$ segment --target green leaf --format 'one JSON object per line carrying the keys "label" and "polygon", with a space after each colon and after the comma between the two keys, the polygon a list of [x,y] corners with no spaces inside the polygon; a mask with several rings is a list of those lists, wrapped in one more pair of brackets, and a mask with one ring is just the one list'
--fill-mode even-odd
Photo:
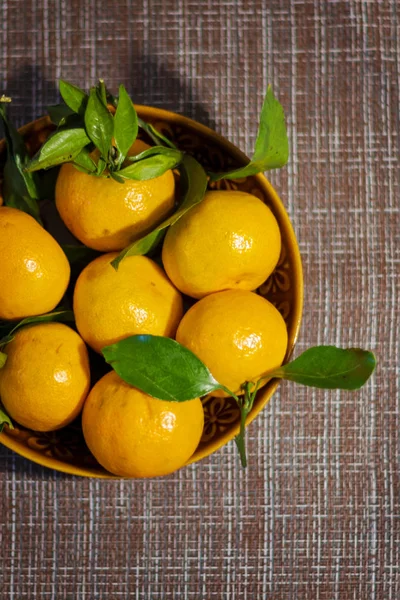
{"label": "green leaf", "polygon": [[97,165],[96,164],[91,157],[88,148],[83,148],[75,157],[73,161],[74,165],[81,168],[84,172],[89,173],[96,173],[97,169]]}
{"label": "green leaf", "polygon": [[63,80],[60,80],[59,84],[59,88],[61,95],[67,106],[71,109],[76,113],[83,115],[86,105],[88,98],[87,94],[80,88],[74,85]]}
{"label": "green leaf", "polygon": [[155,155],[161,155],[177,158],[179,153],[183,159],[184,153],[172,148],[168,148],[164,146],[154,146],[147,149],[136,155],[128,156],[126,160],[130,163],[135,163],[147,158],[152,157]]}
{"label": "green leaf", "polygon": [[187,401],[201,396],[220,388],[219,384],[214,378],[206,366],[189,350],[174,340],[162,336],[142,335],[135,335],[104,348],[102,352],[105,359],[122,379],[131,385],[158,399],[172,401]]}
{"label": "green leaf", "polygon": [[82,245],[62,245],[61,247],[66,255],[68,260],[71,265],[79,264],[84,266],[102,254],[97,251]]}
{"label": "green leaf", "polygon": [[[47,314],[28,317],[20,321],[16,324],[11,322],[10,325],[11,329],[7,333],[0,341],[0,348],[1,348],[12,340],[14,335],[17,330],[24,326],[34,324],[46,322],[75,322],[73,311],[60,309]],[[2,332],[4,334],[4,328]]]}
{"label": "green leaf", "polygon": [[162,134],[152,125],[146,122],[140,118],[138,118],[138,123],[141,129],[143,129],[156,145],[162,142],[164,146],[176,149],[176,147],[174,143]]}
{"label": "green leaf", "polygon": [[101,176],[104,172],[107,166],[107,161],[102,157],[100,157],[98,161],[97,166],[96,174],[97,176]]}
{"label": "green leaf", "polygon": [[111,149],[113,133],[114,133],[114,124],[113,117],[100,99],[95,88],[92,88],[84,115],[86,130],[88,135],[91,140],[100,151],[104,159],[107,160],[109,151]]}
{"label": "green leaf", "polygon": [[31,215],[41,224],[38,202],[37,201],[39,196],[36,183],[34,176],[25,171],[25,167],[29,159],[23,140],[17,131],[8,120],[6,114],[4,106],[0,102],[0,118],[3,123],[7,149],[7,157],[3,174],[4,178],[3,189],[4,202],[6,206],[12,207],[23,211]]}
{"label": "green leaf", "polygon": [[261,113],[259,128],[256,141],[254,153],[250,163],[245,166],[226,173],[210,173],[211,181],[216,181],[222,179],[234,179],[247,177],[268,170],[282,167],[287,163],[289,154],[288,140],[287,135],[283,108],[274,95],[271,86],[268,87]]}
{"label": "green leaf", "polygon": [[4,353],[0,351],[0,369],[4,366],[7,360],[7,354]]}
{"label": "green leaf", "polygon": [[12,429],[14,428],[10,418],[1,405],[0,406],[0,434],[3,430],[5,425],[8,425],[9,428]]}
{"label": "green leaf", "polygon": [[353,390],[362,387],[369,378],[377,365],[373,353],[358,348],[342,349],[332,346],[316,346],[306,351],[293,361],[267,374],[270,377],[276,377],[297,382],[304,385],[325,389],[338,389]]}
{"label": "green leaf", "polygon": [[120,263],[126,256],[143,255],[150,251],[157,243],[163,235],[165,229],[177,221],[189,210],[203,200],[207,187],[207,176],[202,166],[192,157],[188,155],[184,155],[181,165],[181,174],[182,184],[187,188],[181,205],[173,215],[164,221],[150,233],[134,242],[120,253],[111,263],[116,270]]}
{"label": "green leaf", "polygon": [[68,129],[60,129],[49,137],[48,139],[28,164],[26,168],[28,172],[36,171],[40,169],[45,169],[67,162],[72,162],[85,146],[89,144],[90,140],[86,134],[84,128],[76,128]]}
{"label": "green leaf", "polygon": [[65,104],[59,104],[48,107],[48,112],[51,120],[56,126],[60,126],[65,125],[67,118],[74,114],[74,111]]}
{"label": "green leaf", "polygon": [[163,175],[165,172],[178,166],[182,160],[183,156],[183,153],[177,150],[169,149],[167,153],[160,153],[151,155],[124,168],[118,171],[119,176],[127,179],[140,180],[149,180]]}
{"label": "green leaf", "polygon": [[40,200],[54,200],[55,196],[55,190],[57,179],[59,174],[60,166],[56,166],[56,167],[45,170],[39,171],[37,174],[37,186],[39,194]]}
{"label": "green leaf", "polygon": [[119,91],[119,100],[114,119],[114,136],[116,145],[120,153],[119,163],[122,164],[129,150],[136,139],[138,132],[138,120],[136,112],[132,102],[124,86],[120,84]]}
{"label": "green leaf", "polygon": [[112,178],[119,183],[124,184],[126,180],[118,175],[117,172],[113,171],[110,171],[109,174],[111,178]]}

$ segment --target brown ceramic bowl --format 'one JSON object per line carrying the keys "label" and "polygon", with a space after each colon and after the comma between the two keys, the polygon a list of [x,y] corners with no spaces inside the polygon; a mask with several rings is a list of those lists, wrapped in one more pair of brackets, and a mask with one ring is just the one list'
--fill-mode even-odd
{"label": "brown ceramic bowl", "polygon": [[[259,197],[270,207],[278,221],[282,237],[282,254],[274,272],[258,291],[276,306],[285,319],[288,329],[288,348],[285,361],[289,359],[295,344],[300,325],[303,299],[303,286],[301,260],[295,234],[285,209],[277,193],[267,179],[261,174],[240,180],[215,182],[211,185],[212,189],[236,189],[254,194]],[[0,441],[6,446],[29,460],[66,473],[90,477],[107,478],[113,477],[98,464],[85,445],[79,421],[61,430],[48,433],[35,432],[16,425],[13,431],[6,427],[0,437]],[[193,155],[208,169],[214,171],[228,170],[247,163],[248,159],[238,148],[210,129],[188,118],[165,110],[144,106],[135,106],[139,116],[153,125],[173,140],[179,148]],[[234,400],[227,398],[204,397],[203,402],[205,414],[205,425],[202,439],[189,463],[199,461],[233,439],[239,429],[239,410]],[[44,117],[19,129],[32,153],[36,151],[53,128],[48,118]],[[279,384],[279,380],[272,380],[259,391],[252,411],[248,418],[248,423],[254,419],[270,399]],[[5,147],[4,140],[0,145],[0,166],[4,161]]]}

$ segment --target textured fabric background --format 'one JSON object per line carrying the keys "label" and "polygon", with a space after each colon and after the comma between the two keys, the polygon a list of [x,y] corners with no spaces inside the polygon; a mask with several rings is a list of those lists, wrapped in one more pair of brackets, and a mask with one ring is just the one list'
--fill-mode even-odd
{"label": "textured fabric background", "polygon": [[0,7],[0,89],[14,98],[13,114],[19,125],[43,114],[45,106],[58,100],[56,81],[61,77],[87,87],[102,75],[113,89],[123,81],[138,103],[154,104],[180,112],[208,124],[250,153],[255,136],[258,116],[267,82],[271,82],[286,110],[291,148],[289,167],[270,176],[289,212],[300,242],[306,283],[304,318],[297,352],[317,343],[364,346],[375,351],[380,364],[374,377],[360,393],[314,391],[285,383],[249,431],[250,468],[241,472],[233,443],[201,463],[159,481],[92,481],[62,475],[36,466],[0,447],[1,498],[0,597],[6,599],[148,599],[399,600],[400,594],[399,373],[399,174],[399,120],[400,4],[394,0],[295,0],[243,1],[145,0],[131,1],[2,0]]}

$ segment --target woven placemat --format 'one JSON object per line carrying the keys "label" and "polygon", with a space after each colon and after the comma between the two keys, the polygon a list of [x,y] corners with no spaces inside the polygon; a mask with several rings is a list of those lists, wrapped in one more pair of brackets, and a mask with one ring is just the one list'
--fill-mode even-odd
{"label": "woven placemat", "polygon": [[211,457],[160,481],[94,481],[65,476],[36,466],[0,447],[1,498],[0,597],[6,599],[150,599],[397,600],[400,596],[399,377],[399,195],[399,76],[400,62],[398,2],[304,0],[235,1],[153,0],[123,1],[3,0],[0,7],[0,89],[14,98],[13,116],[19,125],[44,113],[45,106],[58,100],[56,81],[61,77],[87,87],[102,76],[113,89],[124,82],[137,103],[153,104],[180,112],[211,126],[250,153],[264,92],[269,81],[286,109],[292,155],[286,168],[270,177],[285,203],[299,240],[305,275],[305,311],[297,352],[321,342],[374,349],[380,362],[376,374],[360,393],[324,392],[284,384],[249,430],[249,468],[241,472],[235,447],[230,444]]}

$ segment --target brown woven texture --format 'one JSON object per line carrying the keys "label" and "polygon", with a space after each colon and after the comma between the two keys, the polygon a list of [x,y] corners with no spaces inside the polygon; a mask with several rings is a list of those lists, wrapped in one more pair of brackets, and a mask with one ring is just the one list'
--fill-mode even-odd
{"label": "brown woven texture", "polygon": [[276,0],[251,2],[182,0],[94,1],[3,0],[0,5],[0,90],[14,97],[13,116],[19,125],[43,114],[47,105],[58,101],[57,80],[61,77],[86,87],[102,76],[114,91],[123,82],[137,102],[161,106],[187,115],[209,125],[251,154],[263,95],[269,81],[286,109],[291,151],[288,167],[270,176],[288,210],[300,243],[305,277],[305,302],[303,322],[296,353],[320,343],[371,348],[380,362],[375,375],[360,393],[318,391],[285,383],[248,431],[249,468],[242,472],[233,443],[207,459],[166,478],[152,481],[98,481],[65,476],[32,464],[2,447],[0,451],[1,498],[0,597],[6,599],[148,599],[399,600],[400,594],[399,375],[399,154],[400,137],[399,120],[400,4],[393,0],[371,1]]}

